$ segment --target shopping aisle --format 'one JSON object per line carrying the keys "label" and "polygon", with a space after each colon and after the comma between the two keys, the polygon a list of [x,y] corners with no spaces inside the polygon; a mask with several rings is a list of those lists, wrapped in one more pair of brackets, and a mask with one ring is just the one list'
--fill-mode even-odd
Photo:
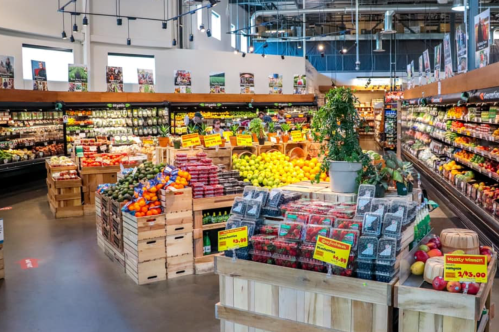
{"label": "shopping aisle", "polygon": [[[220,331],[219,323],[214,316],[215,303],[219,301],[217,276],[212,274],[201,276],[188,276],[165,282],[154,283],[146,286],[137,286],[128,276],[118,269],[99,248],[96,241],[95,216],[67,219],[54,219],[48,206],[45,188],[26,193],[14,195],[6,199],[0,199],[0,207],[13,206],[11,211],[0,211],[5,224],[5,248],[6,280],[0,280],[0,332],[21,332],[44,331],[59,332],[146,331],[150,332],[161,331]],[[23,270],[17,262],[27,258],[38,260],[38,268]]]}

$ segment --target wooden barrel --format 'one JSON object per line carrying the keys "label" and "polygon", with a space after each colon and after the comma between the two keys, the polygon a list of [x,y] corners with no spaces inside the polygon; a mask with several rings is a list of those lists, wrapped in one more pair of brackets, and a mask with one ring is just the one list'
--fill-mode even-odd
{"label": "wooden barrel", "polygon": [[442,230],[440,237],[442,248],[442,253],[450,253],[457,250],[463,250],[467,254],[476,255],[480,255],[479,244],[479,239],[477,233],[471,230],[465,229],[452,228]]}
{"label": "wooden barrel", "polygon": [[434,278],[438,276],[444,277],[444,273],[443,275],[444,267],[444,257],[438,256],[440,257],[433,257],[428,259],[425,264],[424,275],[424,280],[429,283],[431,284],[432,283]]}

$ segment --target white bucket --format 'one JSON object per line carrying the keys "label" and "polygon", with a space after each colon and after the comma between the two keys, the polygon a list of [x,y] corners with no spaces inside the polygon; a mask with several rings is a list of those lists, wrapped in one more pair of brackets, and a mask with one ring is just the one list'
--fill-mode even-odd
{"label": "white bucket", "polygon": [[329,173],[330,177],[331,189],[333,192],[344,193],[354,193],[357,189],[357,185],[356,181],[358,176],[358,171],[362,169],[362,163],[354,163],[342,161],[330,161],[330,168]]}

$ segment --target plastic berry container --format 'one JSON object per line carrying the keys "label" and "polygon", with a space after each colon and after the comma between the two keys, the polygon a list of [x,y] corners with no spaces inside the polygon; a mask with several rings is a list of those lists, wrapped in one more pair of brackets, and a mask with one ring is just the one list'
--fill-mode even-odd
{"label": "plastic berry container", "polygon": [[302,239],[304,242],[315,243],[317,242],[318,236],[329,237],[331,232],[331,228],[330,226],[320,225],[310,225],[310,224],[305,226],[305,232],[304,230]]}
{"label": "plastic berry container", "polygon": [[276,254],[279,254],[291,256],[298,256],[299,252],[299,244],[296,242],[290,241],[286,241],[278,239],[274,241],[275,251]]}
{"label": "plastic berry container", "polygon": [[375,263],[375,268],[376,272],[381,272],[390,274],[394,272],[395,270],[395,262],[390,260],[391,261],[383,260],[376,260]]}
{"label": "plastic berry container", "polygon": [[358,197],[365,198],[373,198],[375,197],[375,193],[376,187],[373,185],[366,184],[362,184],[359,186],[358,193]]}
{"label": "plastic berry container", "polygon": [[277,224],[273,225],[264,225],[260,226],[259,231],[260,234],[263,235],[272,235],[277,236],[278,234],[279,229],[279,225]]}
{"label": "plastic berry container", "polygon": [[397,243],[396,239],[383,237],[383,238],[379,239],[378,244],[378,248],[377,259],[380,260],[394,260],[396,259],[396,255]]}
{"label": "plastic berry container", "polygon": [[252,199],[254,191],[258,190],[257,189],[256,187],[252,186],[247,186],[244,188],[243,197],[245,199]]}
{"label": "plastic berry container", "polygon": [[288,221],[296,222],[306,224],[308,221],[309,215],[308,213],[300,212],[292,212],[288,211],[287,213],[286,211],[285,219]]}
{"label": "plastic berry container", "polygon": [[268,264],[274,264],[274,260],[272,256],[272,253],[265,251],[254,250],[250,250],[251,260],[256,262]]}
{"label": "plastic berry container", "polygon": [[402,222],[402,217],[394,214],[392,213],[388,213],[384,215],[382,235],[397,238],[400,234],[401,236]]}
{"label": "plastic berry container", "polygon": [[355,214],[358,216],[362,216],[366,213],[370,212],[371,210],[372,198],[368,197],[359,197],[357,201],[356,212]]}
{"label": "plastic berry container", "polygon": [[237,197],[236,197],[233,204],[231,211],[231,214],[235,214],[237,215],[244,216],[246,212],[247,204],[247,203],[243,198]]}
{"label": "plastic berry container", "polygon": [[247,237],[250,238],[255,234],[255,231],[256,225],[255,221],[245,220],[241,220],[240,225],[240,227],[242,227],[246,226],[247,228],[247,233],[248,233]]}
{"label": "plastic berry container", "polygon": [[273,256],[275,263],[275,265],[292,268],[299,268],[300,265],[297,257],[278,254],[274,254]]}
{"label": "plastic berry container", "polygon": [[362,221],[351,219],[336,219],[334,224],[335,228],[344,229],[348,229],[357,230],[360,232],[362,229]]}
{"label": "plastic berry container", "polygon": [[299,245],[299,248],[300,256],[304,258],[313,259],[315,248],[315,244],[309,243],[303,243]]}
{"label": "plastic berry container", "polygon": [[346,208],[336,208],[330,211],[329,214],[330,214],[336,218],[345,219],[353,219],[355,215],[355,210],[348,207],[344,207]]}
{"label": "plastic berry container", "polygon": [[334,220],[335,219],[333,216],[323,215],[313,214],[309,216],[308,224],[318,225],[322,225],[333,226]]}
{"label": "plastic berry container", "polygon": [[256,235],[252,236],[250,240],[253,246],[253,249],[260,251],[264,251],[273,253],[274,251],[275,253],[275,247],[274,242],[277,237],[272,235],[266,235],[258,234],[260,235]]}
{"label": "plastic berry container", "polygon": [[349,207],[353,209],[355,209],[356,205],[356,203],[354,202],[343,202],[339,203],[339,206],[345,207]]}
{"label": "plastic berry container", "polygon": [[383,215],[388,212],[390,207],[391,201],[387,199],[383,198],[374,198],[372,199],[371,208],[371,212]]}
{"label": "plastic berry container", "polygon": [[351,250],[355,251],[357,249],[358,239],[360,235],[359,231],[347,229],[333,228],[331,232],[331,238],[338,241],[351,245]]}
{"label": "plastic berry container", "polygon": [[262,215],[270,217],[279,217],[283,214],[282,213],[281,209],[267,206],[266,207],[262,207]]}
{"label": "plastic berry container", "polygon": [[370,259],[365,260],[363,259],[357,259],[357,266],[359,270],[370,271],[371,271],[374,269],[375,265],[375,261]]}
{"label": "plastic berry container", "polygon": [[344,268],[337,266],[332,266],[332,271],[333,275],[343,276],[348,277],[352,277],[354,272],[354,269],[350,267]]}
{"label": "plastic berry container", "polygon": [[402,217],[402,221],[406,220],[409,207],[406,201],[398,200],[393,200],[391,204],[389,212],[401,217]]}
{"label": "plastic berry container", "polygon": [[271,207],[277,208],[278,207],[282,204],[283,199],[283,195],[282,190],[275,188],[270,191],[267,203],[268,206]]}
{"label": "plastic berry container", "polygon": [[393,273],[389,273],[378,271],[376,271],[375,276],[376,281],[381,282],[388,283],[394,278],[397,273],[397,271],[391,272]]}
{"label": "plastic berry container", "polygon": [[301,257],[300,256],[299,260],[302,269],[305,270],[311,271],[320,272],[324,273],[327,272],[327,267],[325,263],[321,261],[318,260]]}
{"label": "plastic berry container", "polygon": [[245,217],[250,218],[258,218],[260,215],[262,203],[260,201],[254,200],[246,200],[245,199],[246,203]]}
{"label": "plastic berry container", "polygon": [[304,224],[302,223],[289,221],[285,221],[280,224],[279,233],[279,237],[280,239],[296,241],[300,241],[302,236],[303,228],[304,230]]}
{"label": "plastic berry container", "polygon": [[357,278],[358,278],[366,280],[373,280],[375,276],[375,275],[372,271],[356,270]]}
{"label": "plastic berry container", "polygon": [[370,235],[379,236],[381,232],[382,220],[382,219],[381,215],[370,213],[365,213],[363,219],[362,234],[365,235]]}
{"label": "plastic berry container", "polygon": [[373,260],[376,259],[377,255],[378,241],[377,237],[371,236],[362,236],[359,238],[358,249],[358,258],[361,259],[369,259]]}
{"label": "plastic berry container", "polygon": [[203,152],[198,152],[197,154],[196,152],[196,157],[199,158],[203,158],[207,157],[207,153]]}

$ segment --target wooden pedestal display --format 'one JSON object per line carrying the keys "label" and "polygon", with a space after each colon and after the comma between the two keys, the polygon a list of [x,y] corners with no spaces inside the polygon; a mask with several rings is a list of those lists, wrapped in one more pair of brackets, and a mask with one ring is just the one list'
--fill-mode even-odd
{"label": "wooden pedestal display", "polygon": [[5,277],[5,266],[4,253],[3,244],[0,244],[0,279],[4,279]]}
{"label": "wooden pedestal display", "polygon": [[83,216],[83,208],[81,202],[81,195],[82,181],[81,179],[73,180],[63,180],[55,181],[50,174],[46,181],[48,189],[47,197],[49,202],[50,208],[56,218],[63,218]]}
{"label": "wooden pedestal display", "polygon": [[[488,267],[488,282],[481,285],[477,295],[471,295],[433,290],[428,283],[425,288],[420,288],[406,285],[399,282],[395,285],[395,307],[399,308],[399,332],[489,332],[493,332],[490,328],[490,320],[493,315],[493,306],[491,303],[491,292],[497,268],[497,261],[495,256]],[[482,317],[482,312],[485,308],[486,314]]]}
{"label": "wooden pedestal display", "polygon": [[215,260],[215,269],[220,278],[220,302],[216,306],[216,317],[221,320],[221,331],[252,331],[253,329],[273,332],[304,331],[388,332],[392,330],[392,308],[393,288],[397,278],[387,283],[337,276],[329,277],[323,273],[289,268],[243,260],[232,261],[232,258],[218,257]]}

